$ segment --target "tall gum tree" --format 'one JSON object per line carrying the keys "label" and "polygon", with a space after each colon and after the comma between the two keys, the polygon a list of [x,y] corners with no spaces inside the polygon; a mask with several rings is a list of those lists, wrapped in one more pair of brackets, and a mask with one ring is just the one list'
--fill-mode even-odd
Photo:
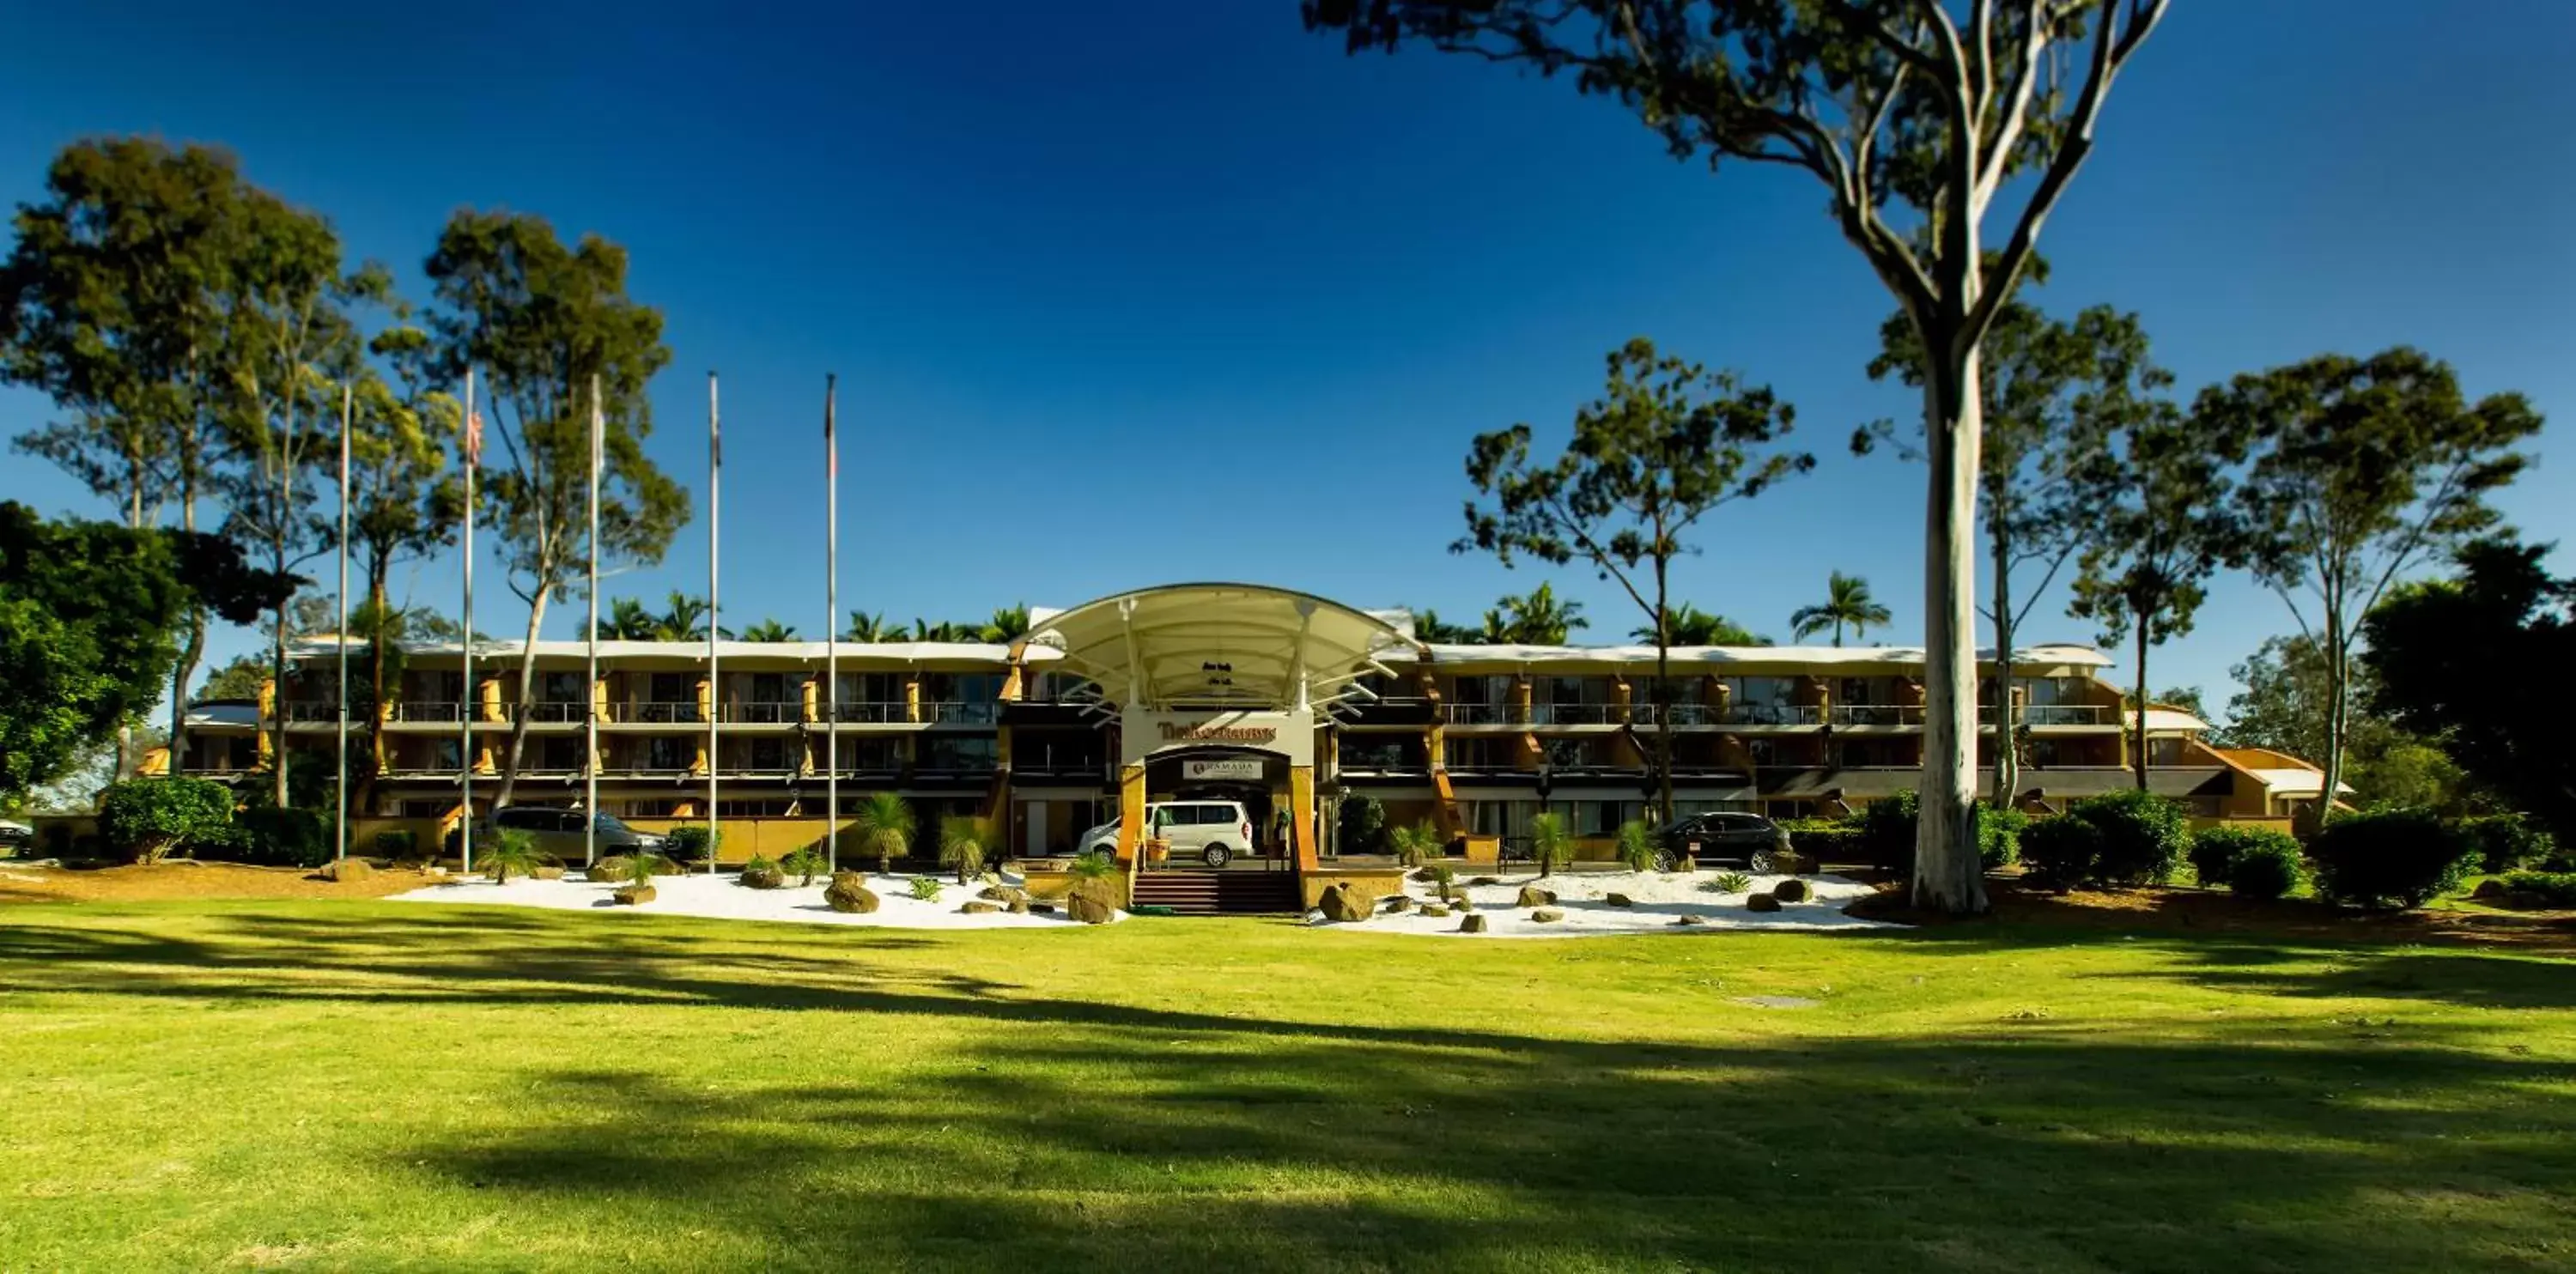
{"label": "tall gum tree", "polygon": [[1733,375],[1658,353],[1651,342],[1639,337],[1608,356],[1606,394],[1578,411],[1566,450],[1552,461],[1533,459],[1533,431],[1527,423],[1477,436],[1465,466],[1470,480],[1484,499],[1465,502],[1467,534],[1452,545],[1452,552],[1487,551],[1508,567],[1522,554],[1559,566],[1579,560],[1624,591],[1654,628],[1656,649],[1654,782],[1660,818],[1673,816],[1670,656],[1675,609],[1669,595],[1669,566],[1694,548],[1686,538],[1705,516],[1726,504],[1758,496],[1776,482],[1813,469],[1812,454],[1757,451],[1791,432],[1795,411],[1765,387],[1744,388]]}
{"label": "tall gum tree", "polygon": [[[2030,260],[2044,224],[2093,148],[2111,86],[2163,18],[2168,0],[1862,0],[1793,4],[1772,0],[1300,0],[1307,26],[1344,32],[1352,51],[1416,44],[1572,76],[1581,92],[1613,95],[1637,113],[1678,158],[1731,159],[1801,168],[1826,185],[1835,224],[1896,299],[1929,354],[1923,391],[1928,480],[1925,545],[1927,722],[1913,897],[1918,906],[1956,913],[1987,907],[1974,826],[1974,516],[1982,430],[1979,346]],[[1990,253],[1987,222],[2001,199],[2006,230]]]}
{"label": "tall gum tree", "polygon": [[510,802],[521,763],[535,690],[535,647],[549,601],[576,583],[586,558],[592,386],[596,377],[603,428],[598,555],[605,570],[657,563],[689,511],[688,495],[643,453],[652,422],[645,385],[669,360],[659,312],[626,295],[627,256],[623,248],[593,234],[568,249],[545,220],[529,214],[460,210],[450,219],[425,267],[441,308],[432,321],[443,375],[455,382],[475,368],[488,388],[490,434],[498,439],[498,465],[480,481],[479,496],[512,588],[529,606],[514,716],[495,806]]}

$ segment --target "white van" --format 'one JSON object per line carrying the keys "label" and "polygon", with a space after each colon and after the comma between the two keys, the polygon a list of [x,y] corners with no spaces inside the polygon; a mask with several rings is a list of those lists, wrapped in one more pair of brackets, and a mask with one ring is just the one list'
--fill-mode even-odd
{"label": "white van", "polygon": [[[1248,851],[1252,845],[1252,829],[1248,814],[1238,801],[1175,801],[1150,804],[1147,809],[1148,836],[1168,839],[1174,857],[1194,854],[1209,867],[1224,867],[1235,853]],[[1122,822],[1113,821],[1087,831],[1077,844],[1076,853],[1115,853]]]}

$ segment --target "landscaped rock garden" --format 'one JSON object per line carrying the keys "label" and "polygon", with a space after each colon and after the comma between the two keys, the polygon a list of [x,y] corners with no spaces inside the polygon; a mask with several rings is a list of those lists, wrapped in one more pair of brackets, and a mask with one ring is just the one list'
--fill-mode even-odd
{"label": "landscaped rock garden", "polygon": [[1833,876],[1753,876],[1717,871],[1663,872],[1575,870],[1543,876],[1476,877],[1441,898],[1437,885],[1407,880],[1408,894],[1345,904],[1341,884],[1328,889],[1311,919],[1337,931],[1508,937],[1567,937],[1623,933],[1704,932],[1732,928],[1845,929],[1880,927],[1882,923],[1851,916],[1843,909],[1874,891],[1870,885]]}
{"label": "landscaped rock garden", "polygon": [[1062,904],[1031,899],[1021,876],[1004,876],[969,899],[951,891],[943,901],[915,897],[911,876],[845,871],[804,886],[791,874],[771,884],[765,873],[661,875],[645,886],[630,882],[631,865],[621,860],[574,880],[516,877],[499,886],[482,876],[462,877],[394,896],[397,901],[493,904],[582,911],[634,907],[648,914],[900,928],[1070,928],[1078,921],[1103,924],[1125,918],[1117,879],[1081,882]]}

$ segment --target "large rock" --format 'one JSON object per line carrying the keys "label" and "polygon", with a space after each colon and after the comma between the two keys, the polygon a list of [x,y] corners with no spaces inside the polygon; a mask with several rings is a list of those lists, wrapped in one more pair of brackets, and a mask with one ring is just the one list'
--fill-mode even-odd
{"label": "large rock", "polygon": [[339,883],[349,883],[366,880],[374,874],[371,865],[361,859],[344,859],[323,865],[314,874],[318,879]]}
{"label": "large rock", "polygon": [[1332,884],[1323,890],[1317,905],[1328,921],[1345,923],[1367,920],[1373,913],[1372,903],[1363,895],[1346,882]]}
{"label": "large rock", "polygon": [[1521,907],[1535,907],[1552,905],[1558,901],[1557,895],[1554,891],[1532,885],[1521,888],[1515,905]]}
{"label": "large rock", "polygon": [[994,902],[981,900],[974,900],[964,903],[959,909],[961,914],[975,915],[982,914],[995,914],[1001,910],[1000,904]]}
{"label": "large rock", "polygon": [[1112,921],[1124,900],[1117,881],[1111,878],[1079,881],[1066,897],[1067,913],[1075,920],[1088,924],[1103,924]]}
{"label": "large rock", "polygon": [[595,883],[616,883],[625,881],[632,876],[632,859],[622,856],[611,856],[598,859],[585,869],[585,878]]}
{"label": "large rock", "polygon": [[1812,890],[1805,881],[1794,879],[1781,881],[1771,892],[1779,901],[1786,903],[1804,902],[1812,898]]}
{"label": "large rock", "polygon": [[740,884],[750,888],[768,890],[783,888],[786,882],[784,872],[775,866],[745,867],[740,874]]}
{"label": "large rock", "polygon": [[1625,908],[1635,906],[1632,897],[1622,893],[1612,892],[1605,895],[1604,901],[1608,906]]}
{"label": "large rock", "polygon": [[620,905],[636,906],[652,902],[657,896],[657,890],[652,885],[629,885],[615,890],[611,895],[614,902]]}
{"label": "large rock", "polygon": [[851,871],[835,875],[827,886],[824,897],[826,903],[833,911],[850,914],[868,914],[876,912],[882,903],[880,897],[867,887],[863,875]]}
{"label": "large rock", "polygon": [[1457,932],[1466,933],[1484,933],[1488,931],[1487,918],[1482,914],[1469,913],[1463,917]]}
{"label": "large rock", "polygon": [[1782,908],[1781,900],[1768,893],[1755,893],[1748,897],[1746,904],[1748,911],[1764,913],[1779,912]]}
{"label": "large rock", "polygon": [[1564,917],[1564,913],[1560,910],[1549,908],[1538,908],[1531,912],[1528,919],[1534,923],[1553,923],[1561,921]]}

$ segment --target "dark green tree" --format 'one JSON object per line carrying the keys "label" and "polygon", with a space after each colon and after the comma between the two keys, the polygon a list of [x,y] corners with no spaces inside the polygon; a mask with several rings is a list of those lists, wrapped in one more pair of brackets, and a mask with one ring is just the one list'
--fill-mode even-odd
{"label": "dark green tree", "polygon": [[462,478],[447,465],[448,450],[461,433],[461,405],[440,386],[433,341],[426,331],[410,322],[410,307],[395,303],[395,323],[373,336],[368,348],[392,374],[391,382],[370,367],[358,375],[351,444],[351,547],[362,581],[362,603],[352,608],[352,629],[367,638],[365,703],[353,706],[353,721],[364,724],[368,750],[360,778],[362,803],[372,796],[372,780],[383,764],[383,742],[376,724],[401,674],[402,641],[415,635],[412,615],[389,596],[393,568],[403,561],[424,559],[456,543],[463,503]]}
{"label": "dark green tree", "polygon": [[508,804],[518,776],[535,688],[535,645],[550,601],[582,578],[586,556],[592,413],[603,421],[599,558],[603,571],[657,563],[688,512],[688,495],[644,454],[652,422],[645,386],[669,360],[659,312],[627,297],[625,250],[594,235],[567,249],[547,222],[532,215],[464,210],[451,217],[425,267],[442,310],[432,320],[441,378],[452,383],[474,368],[489,388],[488,418],[500,459],[479,489],[512,589],[530,606],[515,715],[496,804]]}
{"label": "dark green tree", "polygon": [[77,762],[85,750],[115,737],[153,705],[175,652],[179,625],[192,598],[170,540],[160,534],[104,523],[45,521],[24,505],[0,503],[0,793],[15,798],[53,780]]}
{"label": "dark green tree", "polygon": [[2203,391],[2196,414],[2254,440],[2253,459],[2240,493],[2256,578],[2283,598],[2301,629],[2323,652],[2327,677],[2323,749],[2316,757],[2330,793],[2342,777],[2348,747],[2351,668],[2362,623],[2405,572],[2493,528],[2499,519],[2485,497],[2514,480],[2530,459],[2513,449],[2539,433],[2542,419],[2521,394],[2503,392],[2470,403],[2449,364],[2401,346],[2365,359],[2329,355],[2235,379]]}
{"label": "dark green tree", "polygon": [[738,635],[739,640],[748,642],[775,643],[793,642],[797,640],[797,631],[795,627],[773,619],[766,618],[742,630]]}
{"label": "dark green tree", "polygon": [[1465,625],[1450,624],[1440,619],[1435,609],[1425,608],[1415,612],[1414,631],[1417,640],[1430,644],[1462,645],[1485,644],[1486,640],[1483,630]]}
{"label": "dark green tree", "polygon": [[2379,683],[2368,703],[2403,729],[2434,738],[2469,775],[2508,805],[2545,825],[2562,845],[2576,842],[2576,776],[2560,726],[2576,697],[2559,672],[2576,651],[2576,580],[2549,576],[2542,563],[2549,546],[2526,546],[2505,538],[2469,542],[2455,553],[2460,573],[2453,579],[2398,589],[2363,620],[2364,660]]}
{"label": "dark green tree", "polygon": [[1544,582],[1525,595],[1502,597],[1496,609],[1485,612],[1483,639],[1490,644],[1563,645],[1570,639],[1571,630],[1589,626],[1581,616],[1582,603],[1558,601],[1550,584]]}
{"label": "dark green tree", "polygon": [[[1675,605],[1667,619],[1668,636],[1675,647],[1726,646],[1769,646],[1775,644],[1770,638],[1756,634],[1729,618],[1700,611],[1691,603],[1683,602]],[[1653,642],[1657,634],[1651,625],[1630,630],[1632,639],[1642,642]]]}
{"label": "dark green tree", "polygon": [[[1928,470],[1926,556],[1927,723],[1914,887],[1917,904],[1940,911],[1981,912],[1986,905],[1973,804],[1976,676],[1972,538],[1982,439],[1981,343],[2032,258],[2042,226],[2091,152],[2111,85],[2163,18],[2167,0],[2068,0],[2037,5],[1997,0],[1852,0],[1830,4],[1773,0],[1300,0],[1307,26],[1344,31],[1352,51],[1415,44],[1570,76],[1581,93],[1613,96],[1638,115],[1677,159],[1736,160],[1802,169],[1825,185],[1834,222],[1897,302],[1932,357],[1923,389]],[[1989,238],[1989,213],[2010,229]]]}
{"label": "dark green tree", "polygon": [[1706,516],[1729,503],[1758,496],[1778,481],[1813,469],[1812,454],[1769,449],[1793,428],[1794,410],[1765,387],[1745,388],[1735,375],[1659,354],[1651,342],[1639,337],[1608,356],[1606,395],[1578,410],[1571,440],[1553,461],[1533,458],[1531,426],[1522,423],[1476,437],[1465,468],[1480,497],[1465,503],[1467,534],[1451,546],[1453,552],[1486,551],[1508,566],[1524,555],[1558,566],[1580,560],[1620,588],[1643,612],[1656,633],[1654,790],[1660,818],[1672,811],[1671,617],[1669,570],[1675,558],[1695,550],[1688,538]]}

